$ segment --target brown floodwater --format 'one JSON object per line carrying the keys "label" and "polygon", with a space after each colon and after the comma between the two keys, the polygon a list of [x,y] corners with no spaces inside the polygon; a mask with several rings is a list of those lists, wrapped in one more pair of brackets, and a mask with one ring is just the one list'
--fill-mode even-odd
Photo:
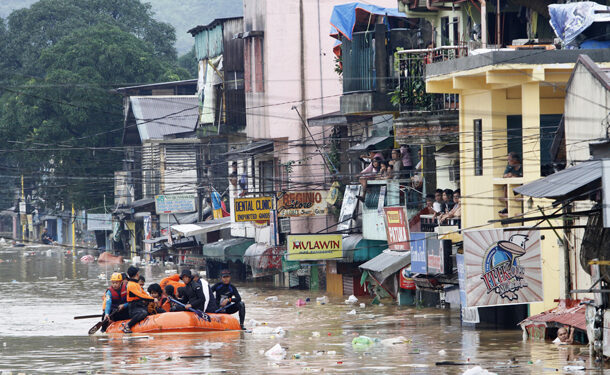
{"label": "brown floodwater", "polygon": [[[346,305],[343,298],[330,298],[329,304],[319,305],[314,300],[325,293],[275,288],[267,283],[236,283],[247,305],[247,327],[252,325],[251,319],[263,324],[248,332],[231,332],[196,334],[151,334],[129,338],[112,338],[99,334],[88,336],[87,331],[97,320],[73,320],[74,316],[101,313],[101,297],[107,285],[107,279],[113,271],[124,270],[125,266],[107,266],[80,263],[80,256],[65,255],[65,249],[54,247],[14,248],[5,246],[0,248],[0,372],[6,373],[165,374],[237,373],[286,374],[317,372],[359,374],[460,374],[478,364],[491,372],[502,374],[531,374],[564,373],[564,366],[580,364],[592,368],[588,357],[582,357],[583,362],[573,362],[580,348],[559,348],[551,343],[523,341],[521,331],[479,330],[460,326],[459,310],[418,309],[387,304],[383,306],[372,306],[369,299],[362,299],[355,305]],[[142,266],[148,283],[157,282],[176,266]],[[358,334],[373,338],[375,344],[365,348],[354,348],[351,343]],[[284,359],[266,357],[264,353],[278,343],[287,351]],[[436,366],[440,361],[449,361],[471,365]],[[294,306],[298,298],[314,301],[303,307]],[[265,301],[275,295],[278,301]],[[603,373],[596,369],[586,373]],[[401,336],[405,340],[389,340]]]}

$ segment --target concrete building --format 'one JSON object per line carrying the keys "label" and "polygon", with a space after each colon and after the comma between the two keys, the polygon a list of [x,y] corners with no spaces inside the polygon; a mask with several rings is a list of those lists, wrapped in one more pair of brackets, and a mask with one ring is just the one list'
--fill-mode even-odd
{"label": "concrete building", "polygon": [[[538,179],[554,171],[550,150],[564,110],[567,85],[579,55],[585,54],[595,61],[605,64],[610,61],[610,54],[605,50],[563,50],[539,52],[525,51],[491,51],[487,53],[429,65],[426,71],[426,88],[429,93],[458,93],[460,97],[460,168],[462,199],[462,229],[483,225],[502,227],[499,219],[510,217],[540,215],[537,207],[550,208],[550,201],[525,199],[508,193],[518,186]],[[529,313],[534,314],[556,306],[554,300],[560,298],[562,281],[561,274],[563,252],[556,238],[549,234],[542,237],[542,255],[544,302],[530,305]],[[522,168],[523,177],[503,178],[508,151],[523,155]]]}

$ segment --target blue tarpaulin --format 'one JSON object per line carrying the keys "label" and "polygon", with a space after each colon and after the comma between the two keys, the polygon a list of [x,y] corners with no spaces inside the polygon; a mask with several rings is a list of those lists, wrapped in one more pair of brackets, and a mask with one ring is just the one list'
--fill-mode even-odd
{"label": "blue tarpaulin", "polygon": [[563,42],[567,48],[578,48],[578,43],[575,42],[576,37],[595,22],[606,22],[610,21],[610,13],[596,13],[596,11],[609,11],[610,7],[605,6],[594,2],[575,2],[577,3],[559,4],[553,4],[549,5],[549,13],[551,18],[550,23],[556,34]]}
{"label": "blue tarpaulin", "polygon": [[[407,18],[405,14],[401,12],[396,8],[385,8],[374,5],[364,4],[355,2],[353,3],[344,4],[334,6],[330,21],[331,27],[330,35],[336,39],[340,39],[340,35],[344,35],[347,39],[352,40],[353,31],[356,24],[360,22],[367,24],[371,23],[371,15],[378,15],[385,16],[385,22],[389,29],[388,17],[393,17],[405,19]],[[337,42],[334,48],[336,53],[340,53],[337,49],[341,42]],[[375,25],[371,24],[371,32]]]}

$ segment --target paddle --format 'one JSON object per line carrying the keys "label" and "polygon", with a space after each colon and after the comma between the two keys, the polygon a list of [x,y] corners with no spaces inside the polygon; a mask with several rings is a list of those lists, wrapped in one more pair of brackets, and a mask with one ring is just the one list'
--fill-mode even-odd
{"label": "paddle", "polygon": [[75,320],[84,319],[100,318],[104,315],[98,314],[94,315],[90,315],[76,316],[74,318]]}
{"label": "paddle", "polygon": [[235,305],[234,301],[233,303],[231,303],[215,311],[215,313],[219,313],[225,310],[231,306]]}
{"label": "paddle", "polygon": [[[187,310],[195,313],[200,317],[205,319],[206,321],[210,322],[211,320],[210,318],[205,312],[191,308],[188,308]],[[170,297],[168,297],[169,300],[174,303],[186,309],[186,305]]]}
{"label": "paddle", "polygon": [[[102,320],[97,323],[92,327],[89,329],[88,334],[91,335],[95,334],[109,318],[114,316],[119,310],[117,309],[108,316],[107,316]],[[99,315],[99,317],[102,317],[104,315]]]}

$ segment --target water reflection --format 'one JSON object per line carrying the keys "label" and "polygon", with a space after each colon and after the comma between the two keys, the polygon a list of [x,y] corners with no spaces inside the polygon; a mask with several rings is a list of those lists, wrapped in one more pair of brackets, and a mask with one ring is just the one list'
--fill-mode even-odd
{"label": "water reflection", "polygon": [[[579,348],[558,348],[550,343],[522,341],[521,331],[476,330],[460,326],[459,312],[391,306],[370,306],[370,300],[361,300],[367,304],[365,308],[343,304],[344,298],[331,299],[328,305],[309,304],[300,308],[293,305],[297,299],[310,297],[313,301],[324,293],[275,289],[269,284],[251,283],[238,286],[247,306],[248,318],[267,323],[271,327],[283,327],[286,334],[230,332],[195,334],[157,334],[135,339],[101,336],[88,337],[86,333],[96,320],[73,320],[73,316],[99,313],[101,308],[101,296],[107,285],[105,277],[122,267],[80,263],[80,256],[66,255],[62,249],[40,247],[27,249],[0,248],[0,288],[4,297],[0,300],[0,370],[47,373],[72,373],[83,372],[148,374],[153,372],[164,373],[248,373],[287,374],[320,371],[335,373],[440,374],[461,374],[468,366],[434,366],[439,361],[478,364],[498,374],[537,374],[556,371],[578,357]],[[365,335],[381,341],[368,348],[354,351],[351,344],[355,335]],[[279,342],[287,351],[286,360],[278,361],[266,358],[263,353]],[[148,266],[143,269],[148,282],[155,282],[165,276],[165,267]],[[408,342],[384,344],[382,340],[403,336]],[[279,298],[277,302],[264,301],[273,294]],[[346,314],[353,309],[357,315]]]}

